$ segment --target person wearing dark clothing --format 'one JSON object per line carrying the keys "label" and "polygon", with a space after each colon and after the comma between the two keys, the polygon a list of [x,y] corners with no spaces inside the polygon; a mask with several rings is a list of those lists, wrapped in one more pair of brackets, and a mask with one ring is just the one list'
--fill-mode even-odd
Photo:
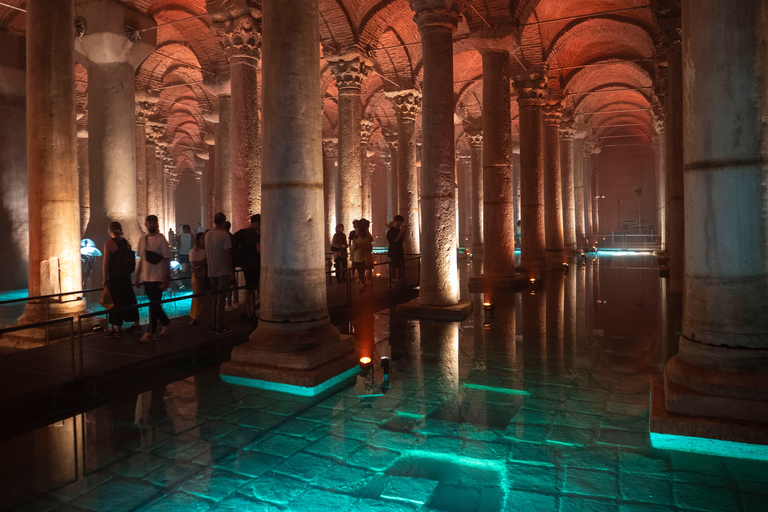
{"label": "person wearing dark clothing", "polygon": [[405,285],[404,266],[404,251],[403,242],[405,231],[402,227],[404,223],[404,217],[400,215],[396,215],[393,220],[387,233],[387,239],[389,244],[388,255],[390,262],[391,277],[394,285]]}
{"label": "person wearing dark clothing", "polygon": [[251,215],[250,222],[250,226],[237,231],[234,236],[234,245],[237,249],[238,258],[245,278],[244,310],[241,314],[241,319],[246,320],[255,320],[255,305],[258,301],[255,297],[259,289],[260,271],[261,258],[260,253],[260,214]]}
{"label": "person wearing dark clothing", "polygon": [[359,235],[357,235],[357,230],[359,226],[359,220],[353,220],[353,229],[349,234],[348,239],[348,243],[349,247],[351,247],[355,238]]}
{"label": "person wearing dark clothing", "polygon": [[331,247],[333,253],[336,276],[337,282],[347,282],[348,252],[348,245],[346,236],[344,234],[344,228],[343,224],[338,224],[336,227],[336,232],[332,238]]}
{"label": "person wearing dark clothing", "polygon": [[[122,235],[122,228],[119,222],[112,222],[108,228],[111,239],[105,242],[103,267],[104,283],[108,289],[115,309],[137,304],[131,281],[131,269],[128,264],[129,255],[131,248],[129,243]],[[110,312],[108,316],[108,323],[114,327],[105,333],[105,337],[119,337],[123,336],[122,323],[127,322],[133,322],[133,326],[126,330],[126,332],[134,332],[140,330],[138,308],[133,308],[125,310]]]}

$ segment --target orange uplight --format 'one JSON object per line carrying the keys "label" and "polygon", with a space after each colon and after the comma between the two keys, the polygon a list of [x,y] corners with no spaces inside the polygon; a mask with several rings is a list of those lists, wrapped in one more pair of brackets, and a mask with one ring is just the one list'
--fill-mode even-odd
{"label": "orange uplight", "polygon": [[371,363],[371,358],[369,357],[361,357],[360,359],[360,363],[366,365]]}
{"label": "orange uplight", "polygon": [[381,275],[380,273],[376,273],[376,276],[377,278],[382,276]]}
{"label": "orange uplight", "polygon": [[531,284],[535,283],[536,279],[534,278],[530,278],[530,282]]}
{"label": "orange uplight", "polygon": [[491,305],[491,303],[489,302],[485,302],[484,301],[483,306],[488,307],[492,306]]}

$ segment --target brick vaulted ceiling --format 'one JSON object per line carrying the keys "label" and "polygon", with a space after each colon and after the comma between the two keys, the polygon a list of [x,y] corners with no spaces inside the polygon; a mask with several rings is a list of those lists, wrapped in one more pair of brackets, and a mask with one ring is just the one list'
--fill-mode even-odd
{"label": "brick vaulted ceiling", "polygon": [[[675,0],[466,0],[463,18],[454,36],[454,85],[457,119],[482,117],[482,60],[472,39],[489,27],[512,26],[519,36],[510,46],[512,70],[517,73],[527,70],[546,70],[550,96],[564,99],[566,109],[572,110],[599,135],[650,135],[652,123],[651,111],[657,62],[658,26],[651,3],[675,3]],[[136,72],[137,98],[157,98],[155,121],[166,126],[163,135],[180,170],[195,168],[195,155],[202,155],[214,138],[218,94],[229,81],[229,66],[224,48],[212,30],[212,23],[206,12],[206,0],[115,0],[154,19],[158,26],[157,48]],[[394,112],[383,92],[401,89],[420,88],[423,70],[420,38],[408,0],[319,0],[321,45],[322,53],[363,52],[374,60],[374,70],[363,83],[364,114],[375,122],[371,145],[385,148],[384,136],[395,130]],[[336,88],[324,58],[318,65],[322,76],[323,136],[332,138],[337,133]],[[28,0],[0,0],[18,10],[0,5],[0,29],[19,35],[25,34],[25,6]],[[87,122],[87,71],[77,65],[79,123],[83,129]],[[466,147],[460,121],[454,127],[459,151]],[[518,109],[512,88],[513,132],[517,132]],[[246,0],[207,0],[234,3]]]}

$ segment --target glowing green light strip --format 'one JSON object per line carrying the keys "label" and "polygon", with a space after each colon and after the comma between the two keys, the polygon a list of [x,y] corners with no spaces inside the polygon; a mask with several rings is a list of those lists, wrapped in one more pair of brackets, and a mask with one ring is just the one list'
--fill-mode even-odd
{"label": "glowing green light strip", "polygon": [[638,256],[653,255],[653,252],[643,251],[637,251],[639,252],[634,251],[606,250],[599,250],[595,253],[602,256],[610,255],[611,256]]}
{"label": "glowing green light strip", "polygon": [[530,392],[522,390],[506,388],[489,386],[482,385],[469,383],[465,383],[464,386],[465,388],[476,389],[485,391],[489,391],[507,394],[514,395],[530,396]]}
{"label": "glowing green light strip", "polygon": [[251,379],[221,374],[221,379],[225,382],[231,384],[291,394],[308,397],[315,396],[346,380],[358,374],[360,370],[357,366],[314,387],[305,387],[267,381],[255,379]]}
{"label": "glowing green light strip", "polygon": [[712,439],[650,432],[651,445],[655,448],[696,453],[734,458],[760,460],[768,460],[768,445],[759,445]]}

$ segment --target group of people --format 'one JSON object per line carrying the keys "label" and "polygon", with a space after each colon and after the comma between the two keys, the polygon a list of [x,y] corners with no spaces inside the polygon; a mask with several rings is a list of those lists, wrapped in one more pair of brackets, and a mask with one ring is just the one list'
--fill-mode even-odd
{"label": "group of people", "polygon": [[[353,229],[347,237],[344,232],[344,224],[338,224],[331,242],[331,250],[333,254],[335,272],[337,282],[346,282],[348,278],[349,252],[352,256],[352,276],[357,269],[359,289],[360,294],[366,292],[372,275],[373,263],[373,237],[370,232],[370,221],[364,218],[353,221]],[[392,275],[395,284],[404,285],[404,254],[403,241],[405,234],[403,217],[397,214],[389,225],[387,236],[389,245],[388,253]]]}
{"label": "group of people", "polygon": [[[212,290],[212,331],[217,334],[229,332],[223,321],[227,295],[236,294],[235,266],[241,267],[245,278],[245,290],[241,319],[254,321],[260,275],[260,214],[251,216],[249,226],[232,235],[225,214],[218,212],[214,218],[215,229],[193,235],[188,225],[184,225],[179,240],[179,260],[183,267],[191,265],[193,296],[190,325],[197,325],[204,315],[206,290]],[[150,342],[156,335],[167,336],[170,332],[170,320],[159,303],[163,292],[170,284],[170,267],[171,255],[169,242],[160,231],[156,215],[148,215],[145,222],[147,233],[139,241],[136,253],[139,262],[135,266],[135,279],[133,285],[138,288],[143,284],[145,294],[150,302],[149,313],[149,326],[139,341]],[[120,222],[112,222],[109,227],[110,239],[105,243],[103,264],[104,286],[110,293],[113,305],[108,314],[108,322],[111,327],[104,336],[112,338],[120,337],[125,333],[141,331],[138,309],[136,298],[131,281],[133,252],[129,243],[123,236]],[[122,324],[131,321],[131,326],[123,331]],[[158,322],[163,328],[157,333]]]}

